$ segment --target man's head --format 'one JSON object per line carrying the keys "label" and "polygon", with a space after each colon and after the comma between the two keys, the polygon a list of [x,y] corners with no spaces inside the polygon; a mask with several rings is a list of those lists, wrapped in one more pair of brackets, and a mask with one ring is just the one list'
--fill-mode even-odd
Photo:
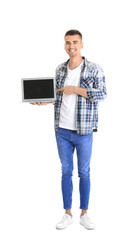
{"label": "man's head", "polygon": [[83,47],[82,38],[82,34],[77,30],[70,30],[66,32],[65,35],[64,40],[65,38],[65,49],[70,58],[72,58],[78,55],[79,57],[80,55],[80,51]]}

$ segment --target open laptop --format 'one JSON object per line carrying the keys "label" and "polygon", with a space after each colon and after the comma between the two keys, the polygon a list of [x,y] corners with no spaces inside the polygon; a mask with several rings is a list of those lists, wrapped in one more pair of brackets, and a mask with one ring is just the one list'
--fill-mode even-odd
{"label": "open laptop", "polygon": [[55,85],[55,78],[53,77],[46,77],[44,78],[23,78],[21,79],[22,91],[22,101],[25,102],[52,102],[56,100]]}

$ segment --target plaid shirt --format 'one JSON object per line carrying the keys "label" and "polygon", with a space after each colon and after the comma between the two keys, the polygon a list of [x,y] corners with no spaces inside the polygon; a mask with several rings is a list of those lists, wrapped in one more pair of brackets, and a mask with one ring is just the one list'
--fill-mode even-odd
{"label": "plaid shirt", "polygon": [[[88,98],[83,97],[79,95],[77,95],[76,113],[76,121],[77,133],[80,134],[89,134],[93,129],[93,131],[97,131],[98,127],[98,101],[103,100],[106,96],[107,95],[105,83],[105,78],[104,73],[101,67],[98,65],[94,63],[87,61],[87,59],[83,57],[84,60],[80,78],[80,87],[82,88],[86,88],[87,92]],[[56,74],[55,78],[56,84],[56,89],[60,89],[60,88],[64,87],[64,82],[66,78],[67,74],[67,67],[69,60],[68,61],[59,65],[56,69]],[[60,91],[56,93],[55,112],[55,130],[57,131],[59,124],[60,110],[62,101],[62,97],[63,93]]]}

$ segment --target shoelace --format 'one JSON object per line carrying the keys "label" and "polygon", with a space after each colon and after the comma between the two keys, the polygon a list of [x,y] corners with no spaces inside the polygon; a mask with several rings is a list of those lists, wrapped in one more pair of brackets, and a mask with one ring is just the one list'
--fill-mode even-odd
{"label": "shoelace", "polygon": [[67,219],[68,221],[68,219],[67,215],[64,215],[61,222],[64,223],[65,219]]}
{"label": "shoelace", "polygon": [[83,219],[85,222],[86,223],[91,223],[91,220],[90,219],[86,214],[83,218]]}
{"label": "shoelace", "polygon": [[92,221],[90,219],[86,214],[85,216],[88,221]]}

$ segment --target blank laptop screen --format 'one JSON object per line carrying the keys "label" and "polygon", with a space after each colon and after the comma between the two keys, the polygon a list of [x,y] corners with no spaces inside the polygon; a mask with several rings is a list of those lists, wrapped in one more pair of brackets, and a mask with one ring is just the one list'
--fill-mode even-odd
{"label": "blank laptop screen", "polygon": [[36,80],[36,79],[34,80],[24,80],[23,83],[24,93],[24,97],[25,101],[27,99],[37,99],[54,98],[54,88],[53,79],[46,79],[38,80],[40,79]]}

